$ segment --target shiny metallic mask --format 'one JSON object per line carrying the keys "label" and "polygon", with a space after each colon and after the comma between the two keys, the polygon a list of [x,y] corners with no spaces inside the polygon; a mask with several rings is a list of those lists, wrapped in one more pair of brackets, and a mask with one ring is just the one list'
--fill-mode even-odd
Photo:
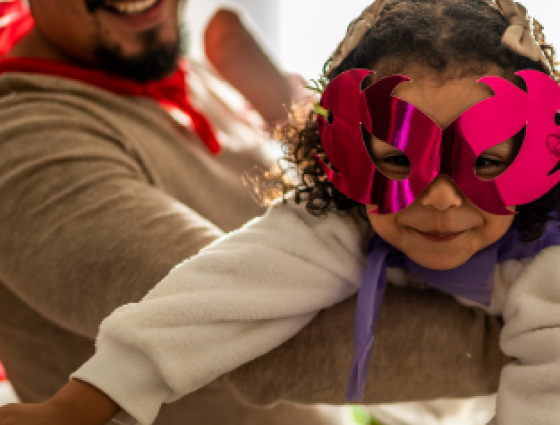
{"label": "shiny metallic mask", "polygon": [[[395,213],[409,206],[439,174],[446,174],[475,205],[489,213],[503,215],[514,214],[505,207],[529,203],[543,196],[560,181],[560,173],[554,172],[560,160],[560,128],[556,123],[557,113],[560,109],[560,89],[554,80],[541,72],[530,70],[516,73],[525,81],[528,90],[525,92],[507,80],[492,76],[482,78],[478,82],[487,84],[495,95],[480,102],[467,110],[446,129],[442,129],[427,115],[409,103],[392,96],[394,89],[409,78],[402,76],[387,77],[361,91],[362,81],[372,73],[368,70],[354,69],[341,74],[328,85],[319,105],[330,112],[330,118],[318,115],[318,127],[324,150],[333,168],[317,157],[326,175],[338,190],[358,203],[378,205],[376,213],[385,214]],[[410,162],[410,174],[403,180],[397,181],[386,176],[378,170],[368,152],[362,131],[362,126],[367,132],[399,149],[406,154]],[[518,155],[507,170],[493,180],[481,180],[475,173],[475,161],[486,150],[518,135],[525,130],[525,137]]]}

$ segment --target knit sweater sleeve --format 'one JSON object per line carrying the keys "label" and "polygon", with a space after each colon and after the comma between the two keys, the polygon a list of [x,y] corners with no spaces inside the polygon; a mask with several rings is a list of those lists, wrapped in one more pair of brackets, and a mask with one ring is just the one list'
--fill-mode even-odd
{"label": "knit sweater sleeve", "polygon": [[496,419],[491,423],[498,425],[556,425],[560,416],[560,268],[557,263],[560,256],[560,247],[553,247],[541,251],[534,261],[525,268],[519,277],[513,284],[506,300],[503,315],[505,322],[501,339],[501,346],[504,353],[514,359],[502,372],[498,396]]}
{"label": "knit sweater sleeve", "polygon": [[224,234],[219,228],[153,184],[137,155],[122,133],[87,109],[92,102],[77,102],[74,96],[61,95],[54,99],[44,95],[12,95],[2,97],[0,112],[0,196],[2,203],[0,210],[0,266],[2,283],[32,309],[59,327],[94,340],[101,320],[117,307],[128,302],[139,300],[176,264],[194,254]]}
{"label": "knit sweater sleeve", "polygon": [[343,217],[333,213],[324,218],[311,217],[303,206],[290,202],[273,206],[263,217],[252,221],[242,228],[220,239],[173,269],[141,302],[120,307],[102,323],[97,341],[97,353],[73,375],[99,388],[113,399],[140,424],[150,424],[154,419],[162,402],[170,402],[207,384],[221,375],[273,349],[297,333],[322,309],[339,302],[353,294],[360,284],[365,258],[363,241],[367,223],[361,223],[349,216]]}

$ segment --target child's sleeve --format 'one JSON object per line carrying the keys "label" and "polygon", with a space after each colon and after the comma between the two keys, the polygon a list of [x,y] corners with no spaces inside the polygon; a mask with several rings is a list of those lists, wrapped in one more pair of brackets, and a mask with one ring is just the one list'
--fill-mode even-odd
{"label": "child's sleeve", "polygon": [[514,359],[502,372],[498,394],[497,413],[492,425],[557,425],[560,419],[560,247],[552,247],[542,251],[513,284],[506,300],[503,315],[505,322],[501,338],[501,346],[504,353]]}
{"label": "child's sleeve", "polygon": [[135,420],[142,424],[152,423],[162,403],[173,401],[207,384],[221,375],[273,349],[297,333],[322,309],[342,301],[358,290],[365,264],[364,243],[369,226],[349,216],[343,217],[333,213],[321,219],[310,216],[303,205],[298,206],[291,202],[275,205],[261,218],[253,220],[243,228],[220,239],[173,269],[141,302],[120,307],[101,324],[96,354],[72,376],[102,389]]}

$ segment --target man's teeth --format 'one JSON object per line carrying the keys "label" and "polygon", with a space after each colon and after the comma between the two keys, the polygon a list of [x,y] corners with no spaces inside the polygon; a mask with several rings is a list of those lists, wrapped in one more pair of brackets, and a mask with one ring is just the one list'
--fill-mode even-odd
{"label": "man's teeth", "polygon": [[142,0],[130,2],[125,2],[109,0],[105,3],[109,6],[115,9],[119,12],[125,14],[134,14],[143,12],[149,9],[156,4],[159,0]]}

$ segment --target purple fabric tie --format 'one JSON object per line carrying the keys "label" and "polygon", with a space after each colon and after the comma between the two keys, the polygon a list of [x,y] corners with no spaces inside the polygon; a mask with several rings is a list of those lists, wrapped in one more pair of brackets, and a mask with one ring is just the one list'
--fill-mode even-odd
{"label": "purple fabric tie", "polygon": [[449,294],[462,297],[486,306],[490,306],[493,289],[493,281],[492,277],[496,264],[512,259],[521,259],[535,256],[541,250],[551,246],[560,245],[560,232],[554,223],[549,223],[543,235],[539,240],[529,243],[522,243],[518,232],[512,227],[499,241],[476,254],[464,264],[454,269],[442,271],[427,269],[415,263],[402,253],[398,251],[378,236],[374,237],[370,243],[368,260],[365,274],[358,295],[357,307],[354,330],[354,343],[356,352],[346,394],[347,402],[357,402],[362,399],[366,381],[369,361],[376,323],[386,287],[386,267],[395,267],[407,270],[427,284]]}

